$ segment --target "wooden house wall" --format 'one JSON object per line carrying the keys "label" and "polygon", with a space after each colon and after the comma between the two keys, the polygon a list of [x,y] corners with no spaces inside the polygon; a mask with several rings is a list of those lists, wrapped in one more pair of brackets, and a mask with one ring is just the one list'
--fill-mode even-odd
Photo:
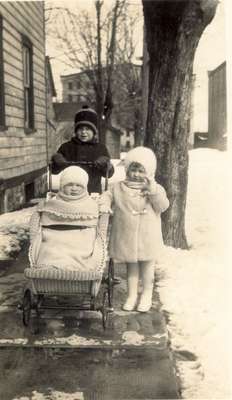
{"label": "wooden house wall", "polygon": [[[46,103],[45,98],[46,94],[45,87],[45,48],[44,25],[44,7],[43,2],[23,2],[0,2],[0,13],[3,19],[3,57],[4,79],[5,103],[5,121],[6,129],[0,130],[0,175],[5,180],[20,176],[45,169],[47,161],[46,140]],[[34,124],[35,128],[31,133],[26,133],[24,127],[24,102],[23,79],[22,40],[21,36],[22,34],[28,37],[32,43],[33,47],[33,76],[34,98]]]}

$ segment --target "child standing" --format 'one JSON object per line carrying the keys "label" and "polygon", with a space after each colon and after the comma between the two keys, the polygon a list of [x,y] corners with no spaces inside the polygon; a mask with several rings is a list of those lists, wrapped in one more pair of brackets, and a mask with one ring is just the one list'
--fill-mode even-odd
{"label": "child standing", "polygon": [[83,108],[76,113],[74,123],[74,136],[70,141],[63,143],[52,157],[52,172],[56,174],[60,173],[63,169],[68,167],[71,162],[92,162],[94,166],[84,166],[81,168],[85,169],[89,177],[88,188],[88,192],[91,193],[95,192],[100,193],[102,192],[101,185],[101,178],[106,176],[107,168],[108,170],[109,177],[113,176],[114,170],[113,166],[110,162],[110,157],[107,149],[105,145],[98,142],[97,115],[95,111],[87,106],[83,106]]}
{"label": "child standing", "polygon": [[[110,212],[110,206],[113,205],[113,213],[112,228],[110,238],[109,255],[116,262],[126,263],[127,269],[127,284],[128,294],[127,299],[123,307],[124,310],[129,311],[134,310],[137,305],[137,310],[141,312],[148,312],[152,304],[152,297],[154,277],[154,267],[155,261],[163,245],[160,214],[168,208],[169,204],[164,188],[155,182],[154,177],[156,169],[156,158],[154,154],[150,149],[141,146],[128,151],[125,161],[126,179],[113,185],[111,189],[102,195],[102,204],[101,211]],[[138,303],[138,288],[139,276],[141,276],[143,290]]]}

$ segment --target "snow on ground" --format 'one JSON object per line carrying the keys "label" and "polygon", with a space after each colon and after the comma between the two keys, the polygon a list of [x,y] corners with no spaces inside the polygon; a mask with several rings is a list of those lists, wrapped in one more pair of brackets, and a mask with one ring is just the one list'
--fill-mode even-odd
{"label": "snow on ground", "polygon": [[[231,197],[231,187],[230,164],[227,153],[209,149],[198,149],[190,151],[189,183],[186,222],[186,231],[191,250],[185,251],[179,249],[167,248],[164,258],[158,267],[159,283],[159,289],[162,305],[169,318],[168,327],[182,385],[182,396],[187,399],[232,399],[230,384],[229,362],[231,354],[229,343],[230,338],[229,299],[229,289],[231,281],[231,276],[228,271],[229,239],[229,229],[231,214],[229,210],[229,201]],[[16,252],[27,236],[29,218],[34,208],[29,208],[0,216],[0,259],[8,258],[12,250]]]}
{"label": "snow on ground", "polygon": [[66,393],[62,392],[55,391],[52,389],[50,389],[47,394],[42,393],[35,391],[32,392],[32,396],[31,394],[30,397],[26,396],[14,398],[13,400],[84,400],[84,396],[83,392],[76,392],[73,394]]}
{"label": "snow on ground", "polygon": [[6,213],[0,216],[0,260],[8,259],[17,254],[20,250],[22,246],[28,239],[29,226],[29,222],[31,215],[35,208],[36,207],[27,208],[9,213]]}
{"label": "snow on ground", "polygon": [[186,231],[191,250],[185,251],[179,249],[167,248],[162,262],[159,266],[158,272],[162,277],[159,283],[159,290],[163,309],[167,311],[169,318],[168,326],[171,338],[171,345],[176,354],[177,366],[182,382],[182,396],[187,399],[232,399],[229,365],[230,358],[229,335],[230,322],[229,313],[229,288],[231,281],[228,267],[229,243],[229,211],[230,187],[229,164],[228,154],[216,150],[204,149],[197,149],[190,152],[189,184],[186,215]]}

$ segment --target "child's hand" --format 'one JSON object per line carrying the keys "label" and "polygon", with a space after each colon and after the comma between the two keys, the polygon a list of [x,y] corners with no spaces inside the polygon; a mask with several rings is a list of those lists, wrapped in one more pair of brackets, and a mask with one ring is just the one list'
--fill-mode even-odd
{"label": "child's hand", "polygon": [[105,156],[101,156],[95,161],[95,165],[98,167],[102,168],[107,167],[107,165],[109,162],[109,158]]}
{"label": "child's hand", "polygon": [[53,155],[52,160],[58,167],[62,168],[68,166],[69,164],[68,162],[62,154],[58,153],[57,153]]}
{"label": "child's hand", "polygon": [[153,178],[151,179],[146,178],[146,185],[143,191],[144,194],[147,195],[151,194],[155,194],[155,193],[157,189],[157,184]]}

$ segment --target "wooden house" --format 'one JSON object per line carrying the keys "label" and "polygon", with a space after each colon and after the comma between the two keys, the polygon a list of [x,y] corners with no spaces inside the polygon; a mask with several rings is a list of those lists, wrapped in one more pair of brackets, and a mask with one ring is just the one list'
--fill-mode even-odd
{"label": "wooden house", "polygon": [[46,74],[45,51],[44,6],[44,2],[37,1],[21,2],[5,2],[0,2],[0,213],[7,212],[21,207],[34,196],[39,196],[46,191],[46,175],[48,159],[48,153],[46,123],[46,97],[45,80]]}

